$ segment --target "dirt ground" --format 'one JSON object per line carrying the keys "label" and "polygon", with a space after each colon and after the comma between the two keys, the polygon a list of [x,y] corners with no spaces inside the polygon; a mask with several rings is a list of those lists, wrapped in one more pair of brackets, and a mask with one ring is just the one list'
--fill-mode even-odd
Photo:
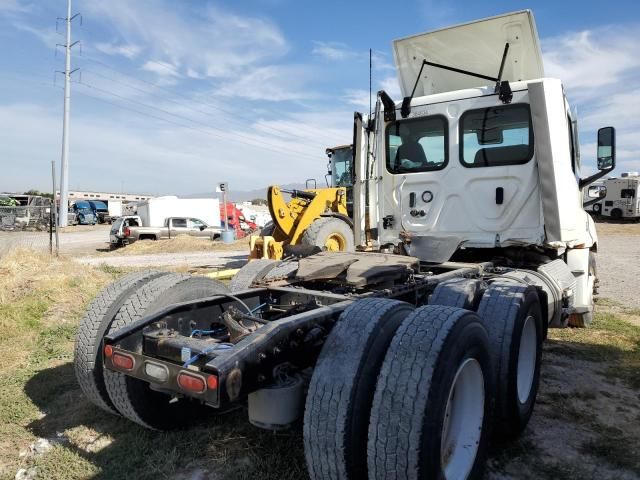
{"label": "dirt ground", "polygon": [[596,224],[599,243],[597,259],[598,274],[600,278],[600,294],[604,297],[614,299],[620,304],[640,309],[640,223],[609,223],[603,222]]}
{"label": "dirt ground", "polygon": [[[244,407],[223,416],[203,418],[200,426],[184,431],[165,433],[150,432],[99,410],[84,399],[76,383],[72,363],[73,342],[77,325],[88,301],[106,284],[124,272],[121,268],[105,265],[81,265],[67,258],[51,261],[47,256],[26,249],[0,259],[0,389],[0,479],[13,479],[18,471],[38,479],[124,478],[188,480],[205,479],[306,479],[300,424],[288,431],[273,434],[250,426]],[[542,377],[536,409],[527,430],[514,442],[493,445],[485,477],[493,480],[522,479],[640,479],[640,326],[640,308],[620,294],[620,277],[627,280],[631,299],[640,293],[631,280],[640,274],[637,258],[640,225],[597,225],[600,233],[600,267],[602,287],[593,325],[587,329],[551,330],[544,349]],[[627,252],[632,256],[612,267],[608,264]]]}

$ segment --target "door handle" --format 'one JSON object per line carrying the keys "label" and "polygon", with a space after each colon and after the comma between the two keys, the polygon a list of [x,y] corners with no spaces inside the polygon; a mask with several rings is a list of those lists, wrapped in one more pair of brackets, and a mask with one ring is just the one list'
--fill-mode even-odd
{"label": "door handle", "polygon": [[502,205],[504,201],[504,188],[502,187],[497,187],[496,190],[495,197],[495,201],[497,205]]}
{"label": "door handle", "polygon": [[416,202],[416,196],[415,192],[411,192],[409,196],[409,206],[411,209],[415,208]]}

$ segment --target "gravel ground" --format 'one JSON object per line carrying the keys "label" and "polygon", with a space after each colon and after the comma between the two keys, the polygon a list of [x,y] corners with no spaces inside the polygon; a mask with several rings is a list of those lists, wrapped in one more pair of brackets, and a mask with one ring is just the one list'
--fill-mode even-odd
{"label": "gravel ground", "polygon": [[597,263],[598,273],[600,280],[599,292],[601,297],[607,298],[628,307],[640,308],[640,224],[634,223],[619,224],[607,223],[598,223],[596,227],[598,232],[599,244]]}
{"label": "gravel ground", "polygon": [[[69,227],[69,231],[59,232],[60,253],[65,254],[83,254],[96,253],[97,250],[106,250],[109,246],[109,235],[110,225],[97,225],[93,226],[81,226]],[[39,250],[49,250],[49,232],[0,232],[0,252],[14,248],[31,248]]]}

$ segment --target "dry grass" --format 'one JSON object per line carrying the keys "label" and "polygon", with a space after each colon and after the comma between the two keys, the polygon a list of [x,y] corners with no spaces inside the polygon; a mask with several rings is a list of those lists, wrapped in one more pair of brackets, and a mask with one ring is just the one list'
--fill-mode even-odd
{"label": "dry grass", "polygon": [[[276,436],[248,425],[244,409],[219,417],[203,418],[201,426],[185,431],[162,433],[147,431],[125,420],[102,412],[84,399],[76,383],[71,362],[75,329],[87,302],[106,282],[120,274],[120,270],[88,267],[23,250],[3,258],[0,268],[0,359],[0,479],[12,479],[19,468],[38,467],[39,478],[67,480],[81,478],[192,479],[306,479],[300,426]],[[640,474],[639,390],[640,329],[620,320],[620,316],[636,317],[639,312],[623,310],[611,302],[600,302],[593,327],[583,330],[552,330],[545,348],[543,380],[534,417],[524,434],[516,441],[496,449],[489,463],[489,480],[510,479],[637,478]],[[56,441],[54,448],[41,456],[19,456],[38,436]]]}
{"label": "dry grass", "polygon": [[167,253],[175,253],[190,252],[244,250],[249,251],[249,236],[229,244],[226,244],[221,241],[212,241],[204,238],[200,238],[186,235],[181,235],[174,238],[156,241],[152,240],[141,240],[125,247],[103,254],[110,256],[119,256],[152,254]]}
{"label": "dry grass", "polygon": [[603,221],[601,220],[596,223],[597,232],[599,236],[613,236],[617,235],[628,236],[640,236],[640,223],[631,221],[622,221],[618,222],[610,221]]}

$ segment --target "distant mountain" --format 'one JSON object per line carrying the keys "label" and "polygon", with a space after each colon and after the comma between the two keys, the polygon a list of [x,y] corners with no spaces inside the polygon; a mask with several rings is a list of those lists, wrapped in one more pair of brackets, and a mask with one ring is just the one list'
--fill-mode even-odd
{"label": "distant mountain", "polygon": [[[258,189],[245,191],[237,190],[232,190],[227,194],[228,201],[237,202],[249,201],[257,198],[266,199],[268,187]],[[221,193],[210,192],[205,193],[199,193],[180,195],[181,198],[222,198]],[[289,184],[280,185],[280,188],[287,190],[300,189],[304,189],[306,188],[305,184],[297,183],[293,183]],[[321,185],[317,186],[321,188]]]}

